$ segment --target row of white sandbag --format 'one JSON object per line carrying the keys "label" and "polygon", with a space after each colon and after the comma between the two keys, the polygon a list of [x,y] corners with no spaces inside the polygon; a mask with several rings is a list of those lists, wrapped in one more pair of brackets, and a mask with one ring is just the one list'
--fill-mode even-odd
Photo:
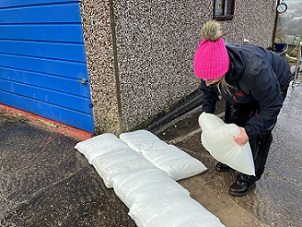
{"label": "row of white sandbag", "polygon": [[125,204],[130,209],[129,214],[139,227],[184,226],[188,227],[207,226],[223,226],[219,220],[196,201],[191,198],[188,191],[175,181],[181,179],[195,175],[206,170],[206,167],[200,162],[175,146],[169,145],[150,132],[145,130],[139,130],[134,132],[124,133],[120,135],[120,139],[112,134],[105,134],[77,143],[76,148],[87,158],[88,162],[94,166],[108,188],[113,187],[116,194]]}

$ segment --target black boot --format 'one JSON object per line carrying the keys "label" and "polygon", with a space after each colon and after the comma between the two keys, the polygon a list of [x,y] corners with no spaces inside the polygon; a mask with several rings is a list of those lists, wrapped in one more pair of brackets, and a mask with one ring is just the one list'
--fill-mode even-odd
{"label": "black boot", "polygon": [[230,186],[229,190],[229,194],[233,196],[243,196],[245,195],[256,186],[256,178],[253,176],[251,176],[243,174],[239,174],[237,177],[237,180]]}
{"label": "black boot", "polygon": [[220,172],[225,172],[230,170],[232,168],[227,165],[220,162],[219,161],[216,165],[215,169]]}

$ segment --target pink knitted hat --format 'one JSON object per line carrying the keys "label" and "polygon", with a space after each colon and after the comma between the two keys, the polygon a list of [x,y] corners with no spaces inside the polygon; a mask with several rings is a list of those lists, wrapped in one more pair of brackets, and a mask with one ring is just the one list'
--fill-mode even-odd
{"label": "pink knitted hat", "polygon": [[215,79],[220,77],[224,75],[228,71],[230,62],[226,47],[222,38],[215,41],[207,40],[203,38],[196,52],[194,59],[194,71],[196,76],[204,80],[211,79]]}

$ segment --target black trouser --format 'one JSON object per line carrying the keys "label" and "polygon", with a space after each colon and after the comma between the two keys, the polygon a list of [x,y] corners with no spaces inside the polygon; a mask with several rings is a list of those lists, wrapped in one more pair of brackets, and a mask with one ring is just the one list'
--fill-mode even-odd
{"label": "black trouser", "polygon": [[[272,141],[272,133],[273,125],[271,129],[260,135],[259,135],[254,139],[250,139],[249,141],[251,148],[253,156],[255,168],[255,173],[256,177],[255,180],[259,180],[264,171],[267,158]],[[233,105],[227,101],[226,105],[225,116],[225,123],[234,123],[239,126],[244,127],[246,123],[250,118],[254,116],[259,109],[258,103],[248,104],[239,104]],[[283,98],[285,99],[287,93],[288,85],[281,89]],[[275,122],[278,121],[276,117]]]}

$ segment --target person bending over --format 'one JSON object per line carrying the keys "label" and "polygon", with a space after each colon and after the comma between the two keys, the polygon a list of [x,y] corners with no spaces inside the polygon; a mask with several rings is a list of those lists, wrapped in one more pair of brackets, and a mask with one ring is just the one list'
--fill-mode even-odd
{"label": "person bending over", "polygon": [[[249,141],[253,155],[256,176],[252,176],[239,173],[235,182],[229,187],[229,193],[233,196],[241,196],[245,195],[256,186],[256,181],[260,179],[264,171],[267,158],[272,140],[272,130],[276,123],[278,115],[281,109],[286,96],[291,77],[289,64],[281,57],[277,54],[255,45],[243,44],[225,43],[222,38],[223,34],[219,22],[212,20],[205,23],[201,30],[201,35],[202,39],[195,54],[194,61],[194,72],[197,77],[201,79],[201,87],[203,99],[202,111],[208,113],[213,113],[215,109],[215,104],[221,97],[226,101],[225,118],[225,123],[234,123],[239,126],[240,134],[233,138],[235,142],[242,146]],[[221,171],[228,171],[230,167],[222,163],[217,163],[216,170]]]}

